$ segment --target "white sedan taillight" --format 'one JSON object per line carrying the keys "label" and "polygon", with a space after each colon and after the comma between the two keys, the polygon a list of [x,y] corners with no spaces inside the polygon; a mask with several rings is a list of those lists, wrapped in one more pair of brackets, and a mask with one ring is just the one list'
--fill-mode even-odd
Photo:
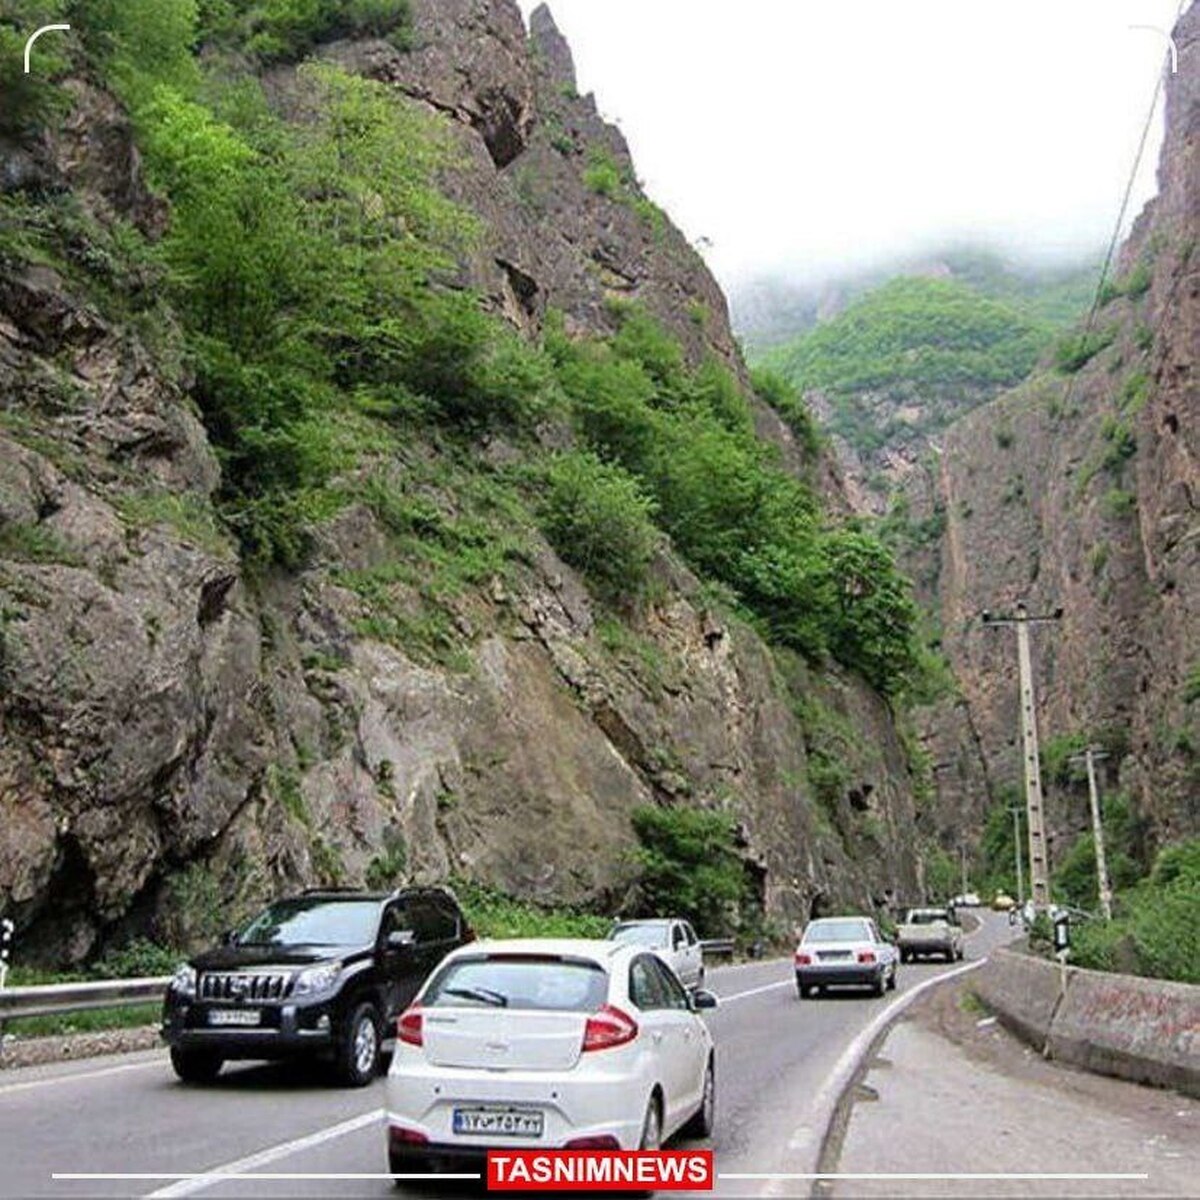
{"label": "white sedan taillight", "polygon": [[588,1018],[583,1035],[582,1053],[612,1048],[629,1043],[637,1037],[639,1030],[636,1020],[620,1009],[611,1005],[605,1005],[599,1011]]}
{"label": "white sedan taillight", "polygon": [[414,1005],[401,1014],[397,1023],[397,1035],[400,1042],[419,1047],[424,1045],[423,1032],[423,1012],[419,1007]]}

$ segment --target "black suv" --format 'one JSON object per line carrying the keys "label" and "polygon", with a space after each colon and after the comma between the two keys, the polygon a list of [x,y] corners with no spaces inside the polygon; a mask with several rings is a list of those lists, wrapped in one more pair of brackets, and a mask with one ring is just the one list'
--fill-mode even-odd
{"label": "black suv", "polygon": [[475,937],[449,888],[404,888],[388,895],[346,890],[314,890],[274,903],[238,931],[225,935],[222,946],[199,955],[178,969],[165,997],[162,1030],[176,1074],[188,1083],[213,1080],[226,1059],[275,1059],[314,1054],[332,1060],[339,1079],[349,1086],[365,1086],[376,1072],[385,1033],[445,954]]}

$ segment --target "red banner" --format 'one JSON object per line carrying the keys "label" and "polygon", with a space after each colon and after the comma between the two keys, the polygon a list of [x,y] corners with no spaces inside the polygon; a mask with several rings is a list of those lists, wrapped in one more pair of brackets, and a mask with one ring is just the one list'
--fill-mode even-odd
{"label": "red banner", "polygon": [[497,1150],[487,1154],[487,1187],[493,1191],[704,1191],[713,1189],[715,1177],[713,1151]]}

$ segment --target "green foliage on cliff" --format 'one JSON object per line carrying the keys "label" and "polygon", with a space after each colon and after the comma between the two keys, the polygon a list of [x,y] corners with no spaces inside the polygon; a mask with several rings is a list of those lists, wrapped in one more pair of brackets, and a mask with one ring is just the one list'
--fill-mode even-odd
{"label": "green foliage on cliff", "polygon": [[1200,839],[1192,839],[1161,850],[1149,878],[1117,895],[1113,922],[1090,922],[1076,929],[1071,958],[1079,966],[1138,974],[1196,984],[1200,982]]}
{"label": "green foliage on cliff", "polygon": [[672,809],[649,806],[636,810],[632,819],[640,844],[634,855],[638,898],[634,915],[659,916],[668,914],[682,916],[692,921],[701,937],[719,936],[729,931],[736,921],[738,908],[744,898],[746,883],[735,840],[734,822],[725,814],[686,808]]}
{"label": "green foliage on cliff", "polygon": [[655,505],[642,491],[637,481],[620,467],[604,462],[588,452],[563,453],[552,460],[546,472],[547,487],[542,504],[544,530],[562,558],[582,571],[609,598],[635,599],[642,590],[658,538],[653,519]]}
{"label": "green foliage on cliff", "polygon": [[[1138,832],[1130,802],[1124,794],[1117,793],[1101,798],[1102,816],[1105,838],[1105,855],[1112,888],[1121,890],[1131,887],[1140,879],[1145,870],[1136,861]],[[1098,910],[1099,902],[1094,840],[1091,832],[1079,836],[1066,853],[1055,865],[1052,875],[1052,889],[1055,897],[1071,905],[1093,912]]]}

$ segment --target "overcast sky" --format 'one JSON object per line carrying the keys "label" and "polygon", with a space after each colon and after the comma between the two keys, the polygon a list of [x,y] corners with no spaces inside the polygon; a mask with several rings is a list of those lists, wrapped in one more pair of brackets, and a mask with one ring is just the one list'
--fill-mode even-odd
{"label": "overcast sky", "polygon": [[[648,191],[692,239],[711,239],[706,256],[725,284],[767,272],[809,276],[955,239],[983,237],[1042,254],[1086,252],[1108,241],[1167,45],[1133,23],[1170,28],[1180,0],[571,0],[551,0],[551,8],[575,55],[582,91],[595,91],[600,111],[623,128]],[[1161,127],[1158,113],[1132,213],[1152,194]],[[537,0],[519,0],[528,16]]]}

